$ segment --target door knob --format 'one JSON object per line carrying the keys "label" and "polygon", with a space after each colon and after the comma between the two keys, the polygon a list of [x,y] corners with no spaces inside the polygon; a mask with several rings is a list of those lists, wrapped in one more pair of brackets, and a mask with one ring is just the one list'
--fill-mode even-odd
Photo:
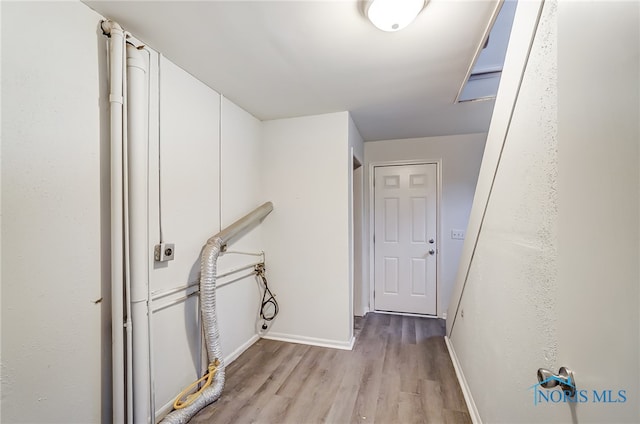
{"label": "door knob", "polygon": [[574,397],[576,393],[576,385],[574,375],[572,371],[565,367],[560,367],[558,374],[555,374],[551,371],[547,369],[541,368],[537,371],[537,376],[540,386],[547,389],[553,388],[559,385],[563,391],[570,397]]}
{"label": "door knob", "polygon": [[428,242],[431,244],[433,244],[435,241],[432,237]]}
{"label": "door knob", "polygon": [[433,249],[432,249],[428,251],[429,255],[433,255],[435,254],[435,250]]}

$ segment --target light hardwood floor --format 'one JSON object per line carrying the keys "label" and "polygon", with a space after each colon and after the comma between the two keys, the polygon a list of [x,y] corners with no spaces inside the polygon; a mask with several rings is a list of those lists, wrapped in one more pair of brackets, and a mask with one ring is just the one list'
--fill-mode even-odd
{"label": "light hardwood floor", "polygon": [[353,352],[266,340],[259,340],[227,368],[226,386],[221,398],[195,416],[190,423],[287,423],[296,424],[321,423],[471,423],[470,418],[445,345],[443,320],[370,313],[356,324],[357,339]]}

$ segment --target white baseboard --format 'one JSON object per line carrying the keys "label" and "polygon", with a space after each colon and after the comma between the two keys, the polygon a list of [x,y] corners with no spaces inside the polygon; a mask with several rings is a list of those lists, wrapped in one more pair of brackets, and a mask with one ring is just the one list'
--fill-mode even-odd
{"label": "white baseboard", "polygon": [[234,361],[244,352],[261,338],[258,334],[255,334],[246,342],[232,352],[224,358],[225,367],[232,363]]}
{"label": "white baseboard", "polygon": [[323,339],[310,337],[293,335],[281,333],[276,333],[270,332],[262,336],[262,338],[267,339],[286,342],[301,344],[347,350],[352,350],[355,343],[355,337],[352,337],[350,341],[344,342],[327,339]]}
{"label": "white baseboard", "polygon": [[380,314],[392,315],[401,316],[405,316],[416,317],[432,319],[440,319],[440,317],[436,315],[429,315],[412,313],[398,312],[386,311],[378,310],[374,310],[375,313]]}
{"label": "white baseboard", "polygon": [[[260,339],[259,335],[255,334],[252,337],[224,358],[225,367],[232,363],[234,361],[243,353],[250,347]],[[155,413],[156,419],[155,421],[157,422],[163,418],[169,413],[173,410],[174,398],[166,404],[160,407]],[[182,388],[178,389],[182,391]]]}
{"label": "white baseboard", "polygon": [[362,313],[363,314],[354,313],[354,317],[358,317],[362,318],[366,317],[366,316],[370,311],[368,309],[364,309]]}
{"label": "white baseboard", "polygon": [[469,387],[452,344],[449,338],[445,335],[445,342],[453,364],[455,372],[461,388],[471,419],[474,424],[482,424],[482,421],[473,398]]}

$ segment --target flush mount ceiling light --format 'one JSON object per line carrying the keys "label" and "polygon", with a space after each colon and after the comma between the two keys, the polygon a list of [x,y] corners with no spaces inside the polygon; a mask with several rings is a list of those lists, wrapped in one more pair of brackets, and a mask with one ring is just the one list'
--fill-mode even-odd
{"label": "flush mount ceiling light", "polygon": [[365,13],[374,26],[384,31],[393,32],[404,28],[410,24],[417,16],[426,4],[426,0],[368,0],[365,9]]}

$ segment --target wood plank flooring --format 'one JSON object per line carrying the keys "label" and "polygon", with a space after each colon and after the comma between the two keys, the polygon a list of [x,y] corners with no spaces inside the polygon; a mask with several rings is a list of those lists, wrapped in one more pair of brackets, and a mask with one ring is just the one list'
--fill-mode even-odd
{"label": "wood plank flooring", "polygon": [[443,320],[369,313],[365,318],[356,321],[357,340],[353,351],[340,350],[266,340],[259,340],[227,368],[225,391],[219,400],[201,411],[192,419],[190,423],[279,423],[303,424],[320,423],[471,423],[467,408],[445,345]]}

